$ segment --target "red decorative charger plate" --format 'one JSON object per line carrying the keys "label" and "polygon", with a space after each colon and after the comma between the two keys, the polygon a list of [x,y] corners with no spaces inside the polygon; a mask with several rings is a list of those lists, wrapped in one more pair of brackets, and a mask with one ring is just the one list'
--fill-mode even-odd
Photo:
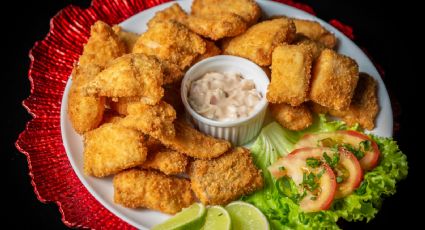
{"label": "red decorative charger plate", "polygon": [[[83,9],[71,5],[60,11],[50,22],[50,30],[44,40],[36,42],[29,55],[31,62],[29,73],[29,79],[31,83],[31,94],[22,104],[33,117],[19,137],[15,144],[19,151],[26,155],[32,184],[37,197],[42,203],[55,202],[58,206],[62,216],[62,221],[69,227],[79,227],[96,229],[100,228],[113,229],[135,229],[133,227],[117,217],[100,204],[85,188],[73,170],[69,161],[62,142],[60,122],[60,111],[63,93],[68,79],[71,73],[73,65],[78,59],[89,36],[91,25],[98,20],[102,20],[110,24],[117,24],[141,11],[168,1],[169,0],[150,0],[146,1],[138,0],[94,0],[89,8]],[[354,38],[352,29],[336,20],[331,20],[330,23],[352,39]],[[276,0],[276,1],[299,8],[311,14],[315,14],[312,8],[306,5],[289,0]]]}

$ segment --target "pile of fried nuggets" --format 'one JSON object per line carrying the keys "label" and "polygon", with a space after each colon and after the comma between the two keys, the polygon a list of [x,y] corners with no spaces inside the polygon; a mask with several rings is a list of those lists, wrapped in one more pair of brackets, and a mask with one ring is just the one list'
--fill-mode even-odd
{"label": "pile of fried nuggets", "polygon": [[[369,110],[376,102],[376,84],[370,76],[361,75],[358,85],[358,67],[354,61],[331,50],[336,44],[335,37],[315,22],[284,17],[274,17],[257,23],[261,15],[260,7],[253,0],[195,0],[189,15],[176,4],[158,13],[148,22],[148,30],[141,35],[125,31],[118,26],[111,27],[99,20],[91,27],[91,35],[72,73],[73,79],[68,98],[68,113],[74,129],[84,137],[84,170],[87,175],[98,177],[114,176],[114,201],[126,207],[135,208],[143,207],[173,214],[190,205],[198,199],[205,204],[225,204],[261,188],[263,184],[261,173],[254,165],[249,150],[241,147],[232,147],[228,141],[213,138],[194,129],[180,116],[184,111],[180,96],[180,84],[185,71],[196,62],[215,55],[226,54],[248,58],[262,67],[269,73],[271,68],[271,82],[267,97],[270,102],[275,103],[271,107],[272,113],[281,124],[291,129],[302,129],[311,124],[311,113],[309,107],[340,116],[347,121],[359,122],[368,128],[376,115],[369,111],[366,119],[363,110]],[[311,100],[309,106],[305,102]]]}

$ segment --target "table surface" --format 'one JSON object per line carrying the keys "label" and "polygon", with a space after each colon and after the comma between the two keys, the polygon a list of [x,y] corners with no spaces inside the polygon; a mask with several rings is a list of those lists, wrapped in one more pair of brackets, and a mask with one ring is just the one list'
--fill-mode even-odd
{"label": "table surface", "polygon": [[[400,125],[394,137],[408,157],[410,169],[408,179],[399,183],[397,194],[386,199],[381,210],[375,219],[368,223],[340,223],[344,229],[354,229],[361,228],[372,229],[388,227],[394,227],[399,224],[413,224],[421,220],[415,217],[420,213],[411,208],[423,202],[422,194],[417,189],[421,153],[417,152],[419,148],[419,138],[417,134],[420,113],[416,109],[414,105],[414,99],[419,99],[419,90],[420,84],[416,83],[419,77],[414,74],[414,62],[400,64],[409,60],[407,55],[400,55],[397,51],[408,53],[406,45],[416,36],[410,36],[407,28],[403,29],[398,24],[401,18],[394,16],[388,10],[392,6],[360,0],[340,1],[323,0],[319,1],[307,0],[300,1],[313,7],[318,16],[324,20],[337,19],[344,23],[353,27],[356,38],[355,42],[360,46],[365,47],[375,61],[385,69],[386,73],[384,80],[392,98],[396,102],[393,106],[396,111],[402,111],[395,116]],[[43,204],[36,199],[31,185],[25,156],[17,151],[14,144],[19,133],[24,129],[26,121],[31,118],[21,106],[21,101],[29,95],[30,84],[27,78],[29,63],[28,53],[35,41],[43,39],[49,28],[49,20],[61,9],[70,4],[86,7],[91,3],[87,0],[49,0],[21,2],[14,0],[5,11],[13,12],[15,16],[11,17],[5,14],[1,14],[3,25],[7,25],[2,33],[2,37],[6,37],[6,42],[2,43],[7,49],[2,58],[6,72],[1,71],[3,80],[0,84],[2,88],[1,105],[6,105],[6,109],[1,109],[3,116],[1,124],[1,168],[5,183],[1,183],[0,189],[7,193],[2,197],[6,202],[6,215],[2,215],[3,225],[19,229],[24,228],[62,229],[66,228],[61,221],[61,216],[55,204]],[[415,19],[409,19],[406,26]]]}

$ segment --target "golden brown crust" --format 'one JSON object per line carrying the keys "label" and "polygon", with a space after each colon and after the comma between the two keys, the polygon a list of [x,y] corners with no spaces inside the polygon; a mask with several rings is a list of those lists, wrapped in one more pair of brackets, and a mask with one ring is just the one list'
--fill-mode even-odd
{"label": "golden brown crust", "polygon": [[216,46],[214,42],[207,40],[205,40],[206,44],[206,52],[203,54],[198,56],[195,60],[193,64],[194,64],[203,60],[207,58],[219,55],[222,53],[221,49],[217,46]]}
{"label": "golden brown crust", "polygon": [[155,23],[143,34],[138,39],[133,49],[133,53],[143,53],[149,55],[153,55],[160,59],[177,65],[181,71],[190,66],[194,59],[200,54],[205,53],[206,45],[203,39],[178,22],[172,21],[167,21],[165,22],[159,22]]}
{"label": "golden brown crust", "polygon": [[109,25],[101,21],[97,21],[91,28],[90,37],[87,43],[84,47],[83,53],[79,59],[79,65],[81,66],[94,65],[92,64],[104,67],[109,64],[112,60],[121,56],[126,53],[126,46],[118,37]]}
{"label": "golden brown crust", "polygon": [[225,13],[232,13],[238,15],[243,18],[243,19],[249,26],[255,24],[261,16],[261,9],[255,1],[251,0],[194,0],[192,4],[191,11],[191,15],[203,15],[203,16],[207,15]]}
{"label": "golden brown crust", "polygon": [[154,57],[141,54],[127,54],[116,59],[104,70],[88,83],[87,87],[85,88],[88,95],[95,95],[111,97],[141,97],[141,102],[148,104],[157,104],[163,96],[164,92],[162,87],[163,81],[163,75],[161,63]]}
{"label": "golden brown crust", "polygon": [[102,177],[114,174],[126,169],[140,165],[145,161],[147,153],[147,148],[141,141],[140,136],[141,134],[137,131],[123,127],[116,123],[107,123],[94,130],[88,132],[84,134],[84,170],[85,174],[97,177]]}
{"label": "golden brown crust", "polygon": [[125,44],[127,53],[131,53],[132,50],[137,40],[140,35],[135,33],[126,31],[121,28],[120,26],[116,25],[115,24],[112,28],[115,33],[121,41]]}
{"label": "golden brown crust", "polygon": [[211,39],[215,41],[227,37],[233,37],[243,33],[247,29],[247,25],[243,18],[236,14],[230,13],[216,13],[218,14],[200,15],[193,15],[189,16],[186,22],[187,27],[196,33],[204,37]]}
{"label": "golden brown crust", "polygon": [[334,51],[326,48],[321,54],[314,64],[312,74],[312,80],[310,94],[310,99],[319,104],[334,110],[346,110],[349,106],[357,84],[359,69],[357,63],[352,59],[343,55],[338,54]]}
{"label": "golden brown crust", "polygon": [[345,111],[339,111],[331,110],[330,113],[331,115],[342,118],[348,125],[353,125],[359,123],[364,129],[372,130],[375,126],[374,122],[379,110],[378,98],[377,93],[377,85],[376,81],[372,77],[365,73],[360,73],[360,77],[352,100],[349,109]]}
{"label": "golden brown crust", "polygon": [[316,21],[312,21],[300,19],[296,19],[294,18],[293,20],[295,24],[296,28],[297,34],[301,34],[315,41],[319,42],[328,48],[332,49],[335,48],[337,41],[336,37],[317,22]]}
{"label": "golden brown crust", "polygon": [[190,181],[186,179],[167,176],[161,173],[154,171],[133,169],[121,173],[115,176],[113,180],[114,190],[114,202],[130,208],[137,208],[144,207],[170,214],[174,214],[189,206],[196,201],[190,189]]}
{"label": "golden brown crust", "polygon": [[178,3],[174,3],[173,5],[161,11],[156,12],[154,17],[152,19],[151,18],[147,24],[149,28],[153,27],[155,23],[161,22],[165,22],[171,20],[172,20],[185,24],[186,21],[188,16],[186,12],[182,9]]}
{"label": "golden brown crust", "polygon": [[223,45],[223,53],[247,58],[261,66],[267,66],[271,65],[272,59],[272,53],[275,47],[283,43],[291,43],[295,35],[295,26],[291,19],[283,18],[279,18],[277,19],[269,20],[261,22],[252,26],[244,33],[231,39],[225,41]]}
{"label": "golden brown crust", "polygon": [[176,120],[174,124],[176,132],[176,134],[174,137],[161,135],[162,136],[153,136],[159,139],[163,144],[169,148],[177,151],[191,157],[203,159],[209,159],[217,157],[225,153],[231,146],[230,142],[223,140],[214,138],[206,135],[198,131],[185,122],[184,121]]}
{"label": "golden brown crust", "polygon": [[148,156],[145,162],[141,166],[142,168],[149,169],[155,169],[160,171],[167,175],[173,175],[187,172],[186,171],[186,168],[189,162],[189,158],[183,154],[173,150],[163,148],[158,150],[148,151]]}
{"label": "golden brown crust", "polygon": [[121,97],[117,98],[114,98],[114,99],[110,101],[110,105],[111,109],[115,111],[119,114],[124,115],[128,115],[128,113],[127,109],[129,104],[135,103],[139,103],[141,102],[141,98],[139,97]]}
{"label": "golden brown crust", "polygon": [[190,164],[189,175],[191,179],[191,186],[196,195],[201,201],[202,203],[210,205],[224,205],[232,201],[237,199],[241,196],[251,193],[263,186],[263,179],[260,172],[253,163],[249,150],[241,147],[238,147],[217,158],[210,160],[196,160]]}
{"label": "golden brown crust", "polygon": [[175,136],[175,131],[174,127],[173,122],[176,118],[176,113],[172,106],[162,101],[158,104],[153,106],[140,103],[132,103],[128,105],[127,110],[129,114],[118,123],[126,127],[133,128],[151,136],[158,139],[160,137],[166,136],[166,137],[170,138]]}
{"label": "golden brown crust", "polygon": [[272,57],[272,75],[271,82],[268,88],[267,95],[268,102],[277,103],[286,103],[296,107],[308,99],[308,93],[310,85],[311,71],[312,61],[313,61],[311,49],[303,45],[284,45],[279,46],[274,49]]}
{"label": "golden brown crust", "polygon": [[316,41],[310,39],[304,36],[297,34],[296,38],[294,42],[294,43],[298,45],[302,45],[306,47],[311,50],[313,61],[317,59],[320,55],[322,51],[326,49],[326,47],[322,44]]}
{"label": "golden brown crust", "polygon": [[313,115],[308,107],[304,104],[294,107],[284,103],[279,104],[270,104],[270,110],[272,115],[276,120],[280,124],[284,127],[288,129],[297,131],[302,130],[312,125],[313,121]]}
{"label": "golden brown crust", "polygon": [[95,128],[99,126],[102,120],[103,115],[105,107],[105,97],[90,96],[86,95],[83,88],[86,86],[89,81],[95,77],[97,73],[101,72],[101,67],[94,65],[88,65],[84,67],[80,66],[74,67],[73,74],[73,80],[68,96],[68,101],[67,110],[71,123],[73,127],[77,133],[82,134]]}

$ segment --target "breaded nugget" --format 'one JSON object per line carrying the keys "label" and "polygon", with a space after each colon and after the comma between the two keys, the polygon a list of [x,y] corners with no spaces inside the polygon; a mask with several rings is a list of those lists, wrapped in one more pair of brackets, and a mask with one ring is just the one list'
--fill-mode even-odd
{"label": "breaded nugget", "polygon": [[297,34],[301,34],[313,40],[321,43],[327,47],[328,48],[333,49],[336,45],[337,41],[336,37],[317,22],[316,21],[312,21],[294,18],[293,20],[295,24]]}
{"label": "breaded nugget", "polygon": [[99,66],[104,67],[110,62],[126,53],[126,47],[124,43],[117,36],[109,25],[101,21],[97,21],[92,25],[89,39],[87,43],[84,47],[83,53],[79,60],[79,65],[82,66],[92,65],[94,64]]}
{"label": "breaded nugget", "polygon": [[220,55],[222,51],[221,50],[220,48],[216,46],[214,42],[207,40],[205,40],[206,44],[206,51],[204,54],[200,55],[195,59],[194,64],[203,60],[207,58],[215,56]]}
{"label": "breaded nugget", "polygon": [[103,115],[103,118],[101,124],[110,123],[116,123],[122,119],[123,117],[123,116],[119,114],[115,111],[111,109],[106,109]]}
{"label": "breaded nugget", "polygon": [[163,144],[169,148],[177,151],[191,157],[202,159],[209,159],[217,157],[221,155],[227,151],[231,146],[230,142],[223,140],[214,138],[206,135],[198,131],[185,122],[184,121],[176,120],[174,124],[176,132],[176,134],[174,137],[161,135],[157,137],[155,135],[154,137],[160,140]]}
{"label": "breaded nugget", "polygon": [[173,122],[176,118],[176,113],[174,109],[168,104],[162,101],[156,105],[146,105],[142,103],[132,103],[127,106],[128,115],[119,122],[123,126],[136,129],[155,138],[163,137],[172,138],[175,136],[175,131],[174,127]]}
{"label": "breaded nugget", "polygon": [[110,105],[111,109],[122,115],[128,115],[128,113],[127,109],[129,104],[138,103],[142,102],[141,97],[120,97],[110,101]]}
{"label": "breaded nugget", "polygon": [[174,3],[173,5],[163,10],[156,12],[154,17],[150,19],[148,23],[147,24],[149,28],[153,26],[155,24],[159,22],[165,22],[171,20],[172,20],[185,24],[186,21],[188,16],[187,14],[181,7],[178,3]]}
{"label": "breaded nugget", "polygon": [[181,71],[190,66],[194,59],[200,54],[206,53],[206,45],[203,39],[178,22],[172,21],[167,21],[165,22],[159,22],[155,23],[143,34],[139,37],[133,49],[133,53],[142,53],[156,56],[159,60],[164,60],[177,65]]}
{"label": "breaded nugget", "polygon": [[352,59],[343,55],[338,54],[334,51],[326,48],[320,55],[313,66],[311,87],[310,94],[310,99],[319,104],[334,110],[347,110],[349,106],[357,84],[359,71],[357,63]]}
{"label": "breaded nugget", "polygon": [[210,160],[196,160],[190,164],[189,173],[191,181],[191,188],[202,203],[210,205],[224,205],[232,201],[237,199],[241,196],[251,193],[263,186],[263,179],[260,172],[253,163],[249,150],[241,147],[238,147],[217,158]]}
{"label": "breaded nugget", "polygon": [[118,38],[122,41],[123,41],[126,46],[127,53],[131,53],[132,50],[137,40],[140,35],[135,33],[126,31],[121,28],[120,26],[116,25],[115,24],[112,28],[114,32],[118,35]]}
{"label": "breaded nugget", "polygon": [[148,156],[145,162],[141,166],[142,168],[149,169],[155,169],[160,171],[167,175],[173,175],[187,172],[186,171],[186,168],[189,162],[189,158],[187,156],[176,151],[164,148],[157,151],[148,151]]}
{"label": "breaded nugget", "polygon": [[73,127],[77,133],[82,134],[95,128],[99,126],[102,120],[103,115],[105,107],[105,97],[89,96],[85,95],[85,93],[83,89],[91,79],[93,79],[97,73],[101,71],[100,67],[96,65],[88,65],[84,67],[82,66],[75,66],[72,75],[73,80],[68,96],[68,102],[67,109],[69,118],[71,123]]}
{"label": "breaded nugget", "polygon": [[255,24],[261,16],[261,9],[255,1],[251,0],[194,0],[192,4],[191,11],[191,15],[204,16],[213,14],[228,13],[233,13],[238,15],[242,17],[244,21],[248,24],[248,26]]}
{"label": "breaded nugget", "polygon": [[275,47],[283,43],[291,43],[295,35],[295,26],[291,19],[285,18],[279,18],[261,22],[249,28],[245,33],[224,42],[223,47],[223,53],[247,58],[261,66],[267,66],[271,65],[272,59],[272,53]]}
{"label": "breaded nugget", "polygon": [[345,111],[339,111],[331,110],[330,113],[331,115],[342,118],[348,125],[353,125],[359,123],[362,127],[366,129],[371,130],[375,127],[374,122],[379,110],[377,91],[377,85],[376,81],[372,77],[365,73],[360,73],[359,80],[352,100],[349,109]]}
{"label": "breaded nugget", "polygon": [[311,111],[318,114],[326,114],[328,113],[330,109],[314,102],[313,101],[309,101],[308,103],[307,101],[307,104]]}
{"label": "breaded nugget", "polygon": [[88,83],[86,89],[87,95],[95,95],[111,97],[141,97],[141,102],[148,104],[154,104],[158,103],[165,93],[162,87],[163,81],[163,76],[161,64],[156,58],[142,54],[127,54],[116,59],[104,70]]}
{"label": "breaded nugget", "polygon": [[130,208],[138,208],[143,207],[156,210],[170,214],[174,214],[189,206],[196,201],[190,188],[190,181],[187,179],[168,176],[156,171],[142,170],[133,169],[122,172],[115,176],[113,180],[114,190],[114,202]]}
{"label": "breaded nugget", "polygon": [[187,27],[196,33],[204,37],[211,39],[215,41],[227,37],[233,37],[242,34],[247,28],[247,24],[242,17],[236,14],[232,13],[221,12],[221,13],[210,14],[202,15],[193,15],[189,16],[186,22]]}
{"label": "breaded nugget", "polygon": [[313,61],[311,49],[303,45],[290,45],[285,44],[278,46],[274,49],[272,57],[272,72],[271,82],[268,87],[267,96],[267,101],[274,103],[286,103],[294,106],[298,106],[308,99],[308,92],[310,84],[312,61]]}
{"label": "breaded nugget", "polygon": [[85,174],[97,177],[102,177],[114,174],[126,169],[140,165],[145,161],[147,153],[147,149],[141,140],[141,133],[135,130],[123,127],[116,123],[106,123],[98,128],[84,134],[84,170]]}
{"label": "breaded nugget", "polygon": [[310,39],[306,37],[301,35],[301,36],[297,34],[296,39],[294,42],[295,44],[300,45],[306,46],[309,50],[310,48],[313,57],[313,61],[317,59],[320,55],[323,50],[326,49],[326,45],[325,47],[323,44],[316,41]]}
{"label": "breaded nugget", "polygon": [[173,63],[169,62],[170,61],[161,60],[161,64],[163,69],[163,84],[169,84],[177,82],[180,82],[184,75],[184,73],[179,67],[179,66]]}
{"label": "breaded nugget", "polygon": [[305,103],[295,107],[284,103],[279,104],[270,104],[270,110],[272,115],[276,120],[280,124],[284,127],[288,129],[297,131],[302,130],[312,125],[313,121],[313,115]]}

